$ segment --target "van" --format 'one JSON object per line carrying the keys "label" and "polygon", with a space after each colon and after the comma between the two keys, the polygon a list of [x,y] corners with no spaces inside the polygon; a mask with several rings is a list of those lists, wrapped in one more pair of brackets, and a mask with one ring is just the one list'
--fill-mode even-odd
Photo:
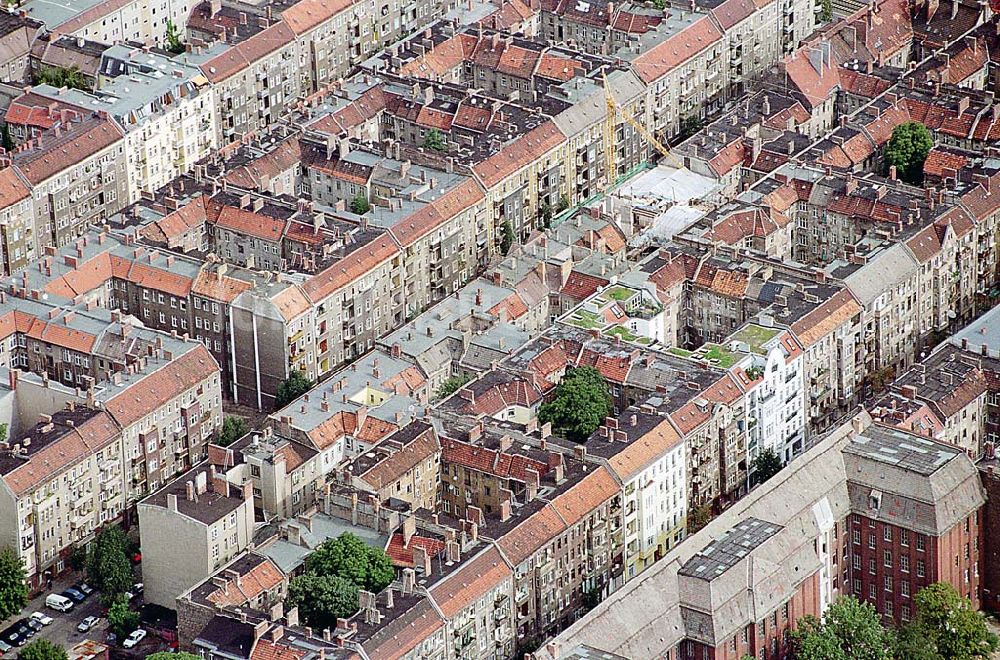
{"label": "van", "polygon": [[60,612],[69,612],[75,605],[73,601],[66,597],[58,594],[51,594],[46,597],[46,606]]}

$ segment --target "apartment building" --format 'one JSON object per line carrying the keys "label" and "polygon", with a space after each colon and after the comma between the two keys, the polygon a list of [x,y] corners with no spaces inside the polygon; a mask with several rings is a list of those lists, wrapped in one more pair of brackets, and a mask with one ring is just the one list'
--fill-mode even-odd
{"label": "apartment building", "polygon": [[[126,166],[124,133],[112,120],[102,116],[93,116],[78,122],[72,122],[28,143],[12,155],[11,162],[30,190],[35,213],[33,222],[13,229],[24,237],[14,241],[14,260],[6,264],[7,272],[13,272],[29,262],[41,257],[46,246],[63,247],[87,231],[93,224],[102,224],[128,203],[128,176]],[[17,252],[23,246],[20,256]]]}
{"label": "apartment building", "polygon": [[107,44],[118,44],[126,42],[136,42],[148,45],[165,45],[169,23],[182,33],[193,4],[192,0],[156,0],[152,2],[136,1],[117,2],[110,0],[88,0],[70,5],[56,5],[38,0],[23,3],[22,10],[28,16],[44,24],[47,30]]}
{"label": "apartment building", "polygon": [[2,253],[4,274],[9,275],[23,268],[30,262],[34,252],[35,221],[34,200],[30,189],[13,168],[8,166],[0,170],[0,202],[3,206],[0,210],[0,240],[2,240]]}
{"label": "apartment building", "polygon": [[143,544],[144,562],[148,568],[143,572],[146,602],[173,609],[178,597],[234,559],[250,545],[254,529],[253,485],[248,482],[240,486],[232,484],[212,466],[201,463],[140,502],[138,508],[139,529]]}
{"label": "apartment building", "polygon": [[47,580],[65,569],[69,553],[92,539],[97,529],[120,518],[129,504],[126,487],[129,459],[124,449],[120,428],[107,413],[97,409],[71,404],[68,408],[40,416],[37,422],[6,442],[0,457],[3,486],[0,490],[0,517],[3,521],[4,544],[16,550],[24,562],[29,588],[32,592],[44,588]]}
{"label": "apartment building", "polygon": [[217,145],[215,130],[216,125],[215,90],[196,67],[183,61],[144,49],[118,45],[107,49],[102,55],[97,88],[93,93],[72,89],[56,89],[47,85],[33,86],[32,94],[42,99],[44,104],[54,103],[89,114],[96,105],[107,114],[124,134],[129,205],[139,200],[142,192],[153,193],[194,167],[196,162],[208,156]]}
{"label": "apartment building", "polygon": [[[839,594],[851,593],[874,604],[887,621],[900,622],[913,615],[912,597],[920,585],[944,580],[978,604],[978,550],[974,536],[982,523],[983,488],[973,463],[959,449],[889,427],[867,426],[863,417],[836,430],[795,462],[797,469],[744,498],[667,556],[677,560],[628,584],[538,652],[542,657],[559,658],[581,645],[628,657],[642,651],[673,658],[708,653],[729,658],[761,654],[781,656],[788,652],[786,630],[805,614],[819,615]],[[631,625],[618,631],[601,623],[624,615]],[[677,628],[665,635],[663,621],[678,620]],[[914,499],[918,490],[933,489],[938,495]],[[901,505],[913,518],[900,526]],[[733,619],[732,610],[740,604],[741,618]],[[878,477],[887,471],[895,476],[889,482]],[[759,579],[771,589],[754,588]],[[890,463],[886,449],[894,452]]]}

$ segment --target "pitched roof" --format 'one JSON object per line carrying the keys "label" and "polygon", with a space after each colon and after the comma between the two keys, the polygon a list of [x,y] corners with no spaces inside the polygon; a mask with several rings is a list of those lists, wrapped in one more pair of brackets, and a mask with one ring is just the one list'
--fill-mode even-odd
{"label": "pitched roof", "polygon": [[130,386],[106,402],[105,409],[121,427],[125,428],[161,407],[167,402],[213,375],[219,373],[219,366],[209,351],[200,343],[149,374],[139,378]]}
{"label": "pitched roof", "polygon": [[610,467],[622,481],[628,481],[647,467],[654,461],[670,452],[682,442],[682,438],[675,429],[668,419],[664,418],[650,430],[637,438],[630,438],[628,443],[624,445],[622,450],[609,459],[608,463]]}
{"label": "pitched roof", "polygon": [[522,169],[537,161],[564,142],[566,138],[553,121],[549,120],[504,146],[498,153],[473,166],[473,170],[488,189],[494,187]]}
{"label": "pitched roof", "polygon": [[69,124],[66,130],[57,137],[47,133],[39,146],[16,152],[12,155],[13,164],[31,184],[37,185],[92,156],[123,139],[125,133],[110,119],[93,117],[86,120]]}
{"label": "pitched roof", "polygon": [[861,312],[862,307],[847,288],[839,291],[823,303],[792,324],[791,328],[795,335],[803,346],[808,348],[827,335],[843,323]]}
{"label": "pitched roof", "polygon": [[706,15],[637,57],[633,62],[633,67],[637,75],[647,84],[654,82],[684,62],[692,58],[723,38],[723,34],[712,19]]}
{"label": "pitched roof", "polygon": [[438,605],[442,613],[447,619],[451,619],[468,606],[472,605],[490,590],[499,586],[502,582],[511,578],[512,572],[504,561],[496,547],[490,546],[456,571],[439,582],[430,590],[430,594]]}

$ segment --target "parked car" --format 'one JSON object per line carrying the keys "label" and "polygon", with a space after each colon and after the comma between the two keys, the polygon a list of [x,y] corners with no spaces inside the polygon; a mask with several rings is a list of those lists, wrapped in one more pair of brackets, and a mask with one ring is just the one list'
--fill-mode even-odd
{"label": "parked car", "polygon": [[135,583],[129,591],[125,592],[125,595],[130,602],[143,594],[144,587],[143,583]]}
{"label": "parked car", "polygon": [[32,630],[37,632],[43,628],[43,624],[32,617],[30,617],[24,620]]}
{"label": "parked car", "polygon": [[95,616],[88,616],[81,621],[77,627],[77,631],[82,633],[87,632],[93,628],[99,623],[100,619]]}
{"label": "parked car", "polygon": [[1,633],[0,634],[0,640],[11,647],[19,647],[25,645],[27,642],[27,637],[22,635],[18,626],[15,624],[10,626]]}
{"label": "parked car", "polygon": [[140,628],[134,631],[124,640],[123,645],[124,648],[129,649],[137,646],[146,637],[147,633],[145,630]]}
{"label": "parked car", "polygon": [[80,603],[84,601],[86,597],[83,593],[75,588],[71,587],[63,591],[61,595],[62,595],[70,599],[75,603]]}
{"label": "parked car", "polygon": [[8,652],[12,650],[12,646],[6,642],[0,639],[0,656],[4,655]]}
{"label": "parked car", "polygon": [[24,618],[17,621],[15,625],[19,625],[21,633],[28,638],[34,637],[36,630],[29,623],[28,619]]}
{"label": "parked car", "polygon": [[85,583],[73,584],[73,588],[83,593],[85,597],[88,597],[94,593],[94,589]]}
{"label": "parked car", "polygon": [[38,612],[34,612],[30,617],[31,619],[39,622],[43,626],[47,626],[53,623],[54,619],[40,611]]}
{"label": "parked car", "polygon": [[74,608],[75,602],[70,598],[63,594],[49,594],[46,598],[46,606],[60,612],[69,612]]}

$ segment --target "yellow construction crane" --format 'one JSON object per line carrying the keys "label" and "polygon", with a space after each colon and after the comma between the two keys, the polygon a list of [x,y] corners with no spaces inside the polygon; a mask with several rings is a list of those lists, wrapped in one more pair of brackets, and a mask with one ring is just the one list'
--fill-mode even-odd
{"label": "yellow construction crane", "polygon": [[612,94],[606,74],[602,73],[607,109],[604,130],[604,142],[608,187],[613,186],[618,177],[616,153],[617,154],[615,134],[616,116],[619,115],[635,129],[668,160],[681,169],[686,169],[682,161],[675,156],[658,140],[647,130],[643,124],[633,117],[631,113],[617,103]]}

